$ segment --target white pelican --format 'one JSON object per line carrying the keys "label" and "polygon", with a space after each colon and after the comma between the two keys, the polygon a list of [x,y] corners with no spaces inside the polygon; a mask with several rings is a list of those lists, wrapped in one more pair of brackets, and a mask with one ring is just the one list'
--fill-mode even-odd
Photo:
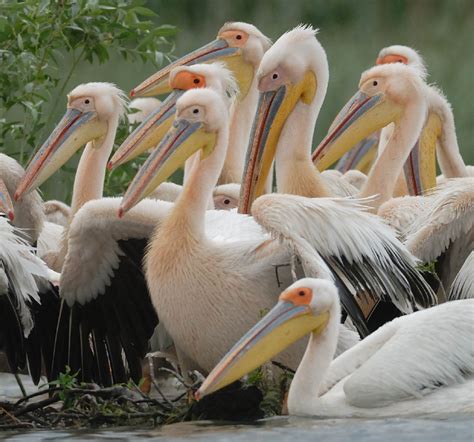
{"label": "white pelican", "polygon": [[60,247],[60,239],[62,232],[62,227],[52,222],[48,222],[44,212],[46,207],[37,191],[31,192],[21,200],[11,204],[11,200],[18,185],[24,175],[24,170],[18,162],[4,154],[0,154],[0,194],[2,194],[4,199],[4,203],[10,202],[11,212],[7,214],[13,226],[17,228],[16,233],[28,242],[32,247],[37,247],[38,253],[41,258],[46,258],[48,254],[56,252]]}
{"label": "white pelican", "polygon": [[474,413],[474,354],[471,349],[474,338],[474,300],[454,301],[393,320],[338,357],[333,360],[336,347],[341,311],[337,288],[328,280],[306,278],[296,282],[281,294],[276,306],[235,344],[208,376],[196,394],[198,400],[240,378],[273,357],[302,336],[311,334],[304,356],[294,376],[288,395],[288,410],[290,415],[301,415],[335,417],[409,417],[442,413]]}
{"label": "white pelican", "polygon": [[[335,168],[344,174],[353,169],[358,169],[367,175],[375,159],[380,139],[380,132],[374,132],[365,139],[361,141],[348,152],[344,154],[338,162]],[[407,46],[397,45],[393,45],[384,48],[380,51],[375,62],[375,65],[393,63],[402,63],[414,68],[423,80],[426,80],[427,72],[425,64],[419,53],[414,49]],[[321,165],[319,161],[317,165],[320,171],[329,165],[325,163]],[[338,115],[329,129],[330,132],[339,119]],[[384,143],[390,136],[390,132],[383,137]],[[353,177],[358,179],[358,183],[362,180],[357,174]],[[352,172],[347,176],[352,179]]]}
{"label": "white pelican", "polygon": [[[155,308],[180,352],[186,356],[192,367],[208,372],[225,351],[226,346],[258,317],[260,311],[269,307],[278,291],[278,282],[275,276],[274,265],[289,263],[293,248],[301,249],[305,254],[303,265],[308,272],[314,270],[314,261],[321,261],[313,249],[307,251],[304,244],[290,239],[290,247],[271,240],[250,217],[224,211],[206,211],[207,202],[218,178],[226,153],[228,141],[228,111],[220,96],[210,88],[188,90],[177,102],[177,111],[175,123],[158,147],[149,157],[130,185],[122,201],[119,216],[128,217],[127,211],[183,164],[186,158],[198,152],[200,159],[171,212],[155,232],[146,257],[146,276]],[[363,261],[370,263],[373,287],[372,295],[376,297],[380,294],[394,295],[393,289],[407,288],[408,298],[395,300],[409,310],[413,295],[404,276],[399,280],[400,273],[414,264],[411,257],[395,239],[393,234],[376,217],[354,208],[361,203],[355,200],[321,200],[300,201],[293,214],[280,213],[280,219],[276,218],[278,214],[267,207],[266,213],[270,213],[268,224],[289,225],[304,232],[305,224],[301,222],[301,213],[310,213],[326,233],[323,237],[315,235],[312,242],[318,244],[323,256],[336,268],[338,264],[331,260],[339,261],[342,267],[356,267],[360,274],[364,274]],[[301,345],[281,356],[281,362],[295,368],[302,351]],[[349,314],[359,310],[352,295],[344,291],[343,302]],[[356,229],[362,242],[375,248],[366,247],[361,251],[350,238],[350,229]],[[353,320],[367,332],[363,319],[355,313]],[[342,238],[328,243],[326,236],[337,237],[336,226]],[[334,219],[347,219],[347,224],[334,226]],[[329,207],[331,217],[323,215]],[[382,280],[377,276],[377,272],[384,273]],[[214,224],[208,224],[212,215]]]}
{"label": "white pelican", "polygon": [[[124,116],[124,93],[110,83],[88,83],[77,86],[68,94],[67,112],[51,134],[30,162],[23,178],[17,187],[14,198],[18,202],[22,197],[38,187],[66,162],[80,147],[86,145],[78,166],[75,177],[70,216],[71,219],[84,203],[90,200],[102,198],[106,166],[108,158],[112,150],[115,136],[119,121]],[[60,252],[48,259],[48,264],[54,269],[59,271],[62,266],[67,248],[67,232],[66,232]]]}
{"label": "white pelican", "polygon": [[55,288],[50,281],[57,282],[59,275],[51,271],[41,259],[36,257],[34,249],[7,220],[1,213],[8,213],[10,218],[13,218],[13,206],[5,189],[0,184],[0,349],[5,351],[11,370],[15,373],[26,367],[27,363],[32,379],[35,384],[39,383],[43,362],[49,379],[51,367],[54,338],[59,307],[59,299]]}
{"label": "white pelican", "polygon": [[[104,205],[102,197],[106,164],[112,149],[118,123],[124,112],[124,94],[110,83],[88,83],[77,87],[68,95],[68,108],[66,114],[31,162],[15,194],[17,200],[25,197],[58,169],[80,148],[86,143],[76,174],[71,209],[71,224],[63,238],[62,248],[52,262],[61,270],[60,293],[62,300],[60,317],[57,330],[52,376],[57,377],[67,364],[74,370],[81,369],[80,376],[83,381],[93,380],[104,385],[128,381],[122,358],[122,349],[125,354],[130,374],[137,383],[141,376],[141,360],[148,350],[147,343],[158,321],[149,297],[141,267],[141,259],[147,238],[135,238],[133,228],[128,230],[128,237],[115,238],[104,246],[101,241],[111,237],[105,235],[93,244],[89,243],[91,237],[81,236],[82,243],[77,244],[78,230],[72,228],[82,206],[89,201],[97,200],[100,206]],[[79,287],[63,284],[63,280],[79,282],[90,297],[75,303],[74,296]],[[73,260],[88,262],[89,266],[66,265],[70,245]],[[87,232],[87,214],[78,221],[80,231]],[[108,218],[98,217],[89,223],[99,222],[107,226]],[[77,280],[77,274],[87,269],[86,277],[82,280]]]}
{"label": "white pelican", "polygon": [[[248,213],[254,199],[262,194],[262,186],[274,157],[278,192],[297,195],[310,198],[331,196],[339,183],[332,187],[328,186],[329,180],[314,168],[311,158],[311,144],[314,125],[325,95],[328,79],[328,67],[325,51],[315,37],[315,32],[312,28],[298,27],[279,38],[263,57],[258,71],[259,87],[261,95],[247,160],[248,167],[240,200],[240,210],[244,213]],[[348,266],[341,263],[331,270],[343,269],[344,277],[352,281],[350,292],[358,293],[361,304],[361,293],[379,291],[368,275],[375,273],[368,268],[364,271],[358,266],[350,271]],[[373,323],[369,328],[373,330],[399,313],[391,303],[381,304],[374,310],[370,303],[364,306],[364,313],[366,317],[370,316]],[[272,199],[276,202],[280,198],[283,205],[288,203],[288,212],[296,209],[292,206],[313,204],[300,199],[275,195]],[[301,224],[305,223],[319,231],[325,231],[311,216],[309,211],[301,210]],[[380,182],[374,183],[369,181],[369,186],[363,196],[369,196],[382,191]],[[302,235],[313,246],[317,245],[311,230],[306,227],[301,229]],[[427,289],[416,274],[414,293],[420,286],[423,293]],[[339,228],[343,222],[342,218],[333,228],[337,237]],[[364,203],[374,205],[379,202],[373,199]],[[326,233],[328,243],[333,241],[333,237]],[[344,241],[357,241],[349,235]],[[339,201],[335,200],[331,204],[336,208]],[[360,208],[354,206],[354,217]],[[363,243],[358,246],[363,255]],[[390,186],[388,177],[387,183],[383,182],[383,186]],[[347,285],[347,279],[340,283]],[[386,192],[391,196],[391,190]]]}
{"label": "white pelican", "polygon": [[[231,72],[226,68],[224,63],[217,62],[209,64],[197,64],[190,66],[178,66],[169,73],[169,83],[173,91],[163,104],[150,113],[138,127],[125,140],[108,163],[108,167],[112,169],[134,157],[143,151],[153,148],[161,139],[171,123],[175,112],[175,103],[185,90],[200,87],[209,87],[218,91],[226,97],[235,97],[238,92],[238,87]],[[218,204],[220,209],[230,209],[236,207],[235,194],[239,192],[236,188],[235,182],[224,187],[218,186],[215,190],[215,204]],[[164,183],[148,197],[162,200],[174,202],[181,191],[181,186],[171,183]],[[188,177],[195,161],[192,157],[185,162],[183,182]],[[148,130],[153,127],[152,137]],[[230,191],[229,195],[225,194],[226,189]],[[232,153],[228,153],[228,158],[232,157]],[[233,160],[227,163],[234,164]]]}
{"label": "white pelican", "polygon": [[[147,79],[131,91],[131,97],[151,96],[170,92],[172,87],[169,83],[169,76],[174,68],[185,65],[189,66],[200,63],[207,63],[218,60],[225,62],[236,78],[240,93],[233,114],[229,133],[230,143],[228,152],[218,184],[237,183],[241,180],[244,165],[247,142],[258,97],[255,74],[263,54],[271,46],[271,41],[254,26],[250,24],[239,22],[228,22],[219,30],[216,40],[175,61]],[[115,154],[111,161],[115,165],[120,164],[143,152],[145,148],[135,150],[132,156],[124,150]],[[195,75],[188,79],[194,84],[185,85],[184,90],[193,87],[200,87],[204,81],[203,76]],[[170,103],[176,101],[176,95],[165,100],[163,110],[167,108]],[[157,137],[161,138],[170,125],[162,126],[162,132],[156,131]]]}
{"label": "white pelican", "polygon": [[[435,96],[440,108],[446,111],[444,121],[446,125],[452,115],[442,96],[432,88],[428,88],[411,68],[401,64],[388,64],[375,67],[362,74],[360,92],[344,107],[345,111],[340,117],[340,122],[326,137],[316,151],[316,155],[332,154],[336,151],[343,152],[369,134],[393,122],[394,129],[391,137],[377,159],[360,196],[379,195],[374,208],[400,230],[410,251],[424,262],[432,262],[448,249],[449,255],[439,267],[447,275],[440,277],[447,291],[456,274],[473,248],[474,220],[471,209],[473,193],[472,178],[458,178],[427,197],[411,197],[390,200],[399,173],[414,143],[419,137],[426,119],[428,97],[433,104]],[[430,161],[430,167],[415,168],[414,173],[420,176],[417,182],[435,182],[434,162]],[[420,149],[427,142],[434,154],[434,143],[422,135],[420,142]],[[424,174],[430,174],[428,181],[423,178]],[[451,136],[451,145],[457,145]],[[428,124],[422,130],[426,133]],[[441,292],[440,301],[445,298]]]}

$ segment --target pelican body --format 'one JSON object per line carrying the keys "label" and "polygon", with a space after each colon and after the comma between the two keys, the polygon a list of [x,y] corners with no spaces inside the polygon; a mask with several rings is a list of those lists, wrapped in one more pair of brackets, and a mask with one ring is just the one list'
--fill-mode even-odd
{"label": "pelican body", "polygon": [[198,400],[238,379],[272,358],[282,349],[309,332],[310,337],[304,356],[293,378],[288,395],[288,410],[290,415],[299,415],[333,417],[408,417],[449,413],[474,413],[474,356],[472,352],[474,300],[454,301],[392,320],[334,360],[341,311],[336,287],[328,281],[308,278],[298,281],[282,293],[276,306],[234,345],[208,376],[196,394]]}

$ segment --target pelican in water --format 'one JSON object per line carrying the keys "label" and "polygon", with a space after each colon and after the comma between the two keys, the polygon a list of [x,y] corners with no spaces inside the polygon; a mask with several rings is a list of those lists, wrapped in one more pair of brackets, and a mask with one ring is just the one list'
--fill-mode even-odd
{"label": "pelican in water", "polygon": [[[255,74],[261,59],[266,50],[270,47],[271,41],[254,26],[250,24],[239,22],[227,22],[219,31],[215,40],[210,43],[175,61],[148,78],[130,92],[131,97],[140,97],[157,95],[167,93],[173,88],[169,81],[171,72],[177,67],[223,60],[232,72],[237,81],[240,92],[233,113],[229,133],[229,149],[218,184],[239,183],[243,172],[247,142],[258,97]],[[125,145],[112,157],[110,167],[115,166],[131,159],[146,149],[145,145],[139,146],[130,152]],[[192,75],[182,75],[181,89],[188,89],[192,87],[201,87],[206,84],[203,76],[190,71]],[[168,97],[164,102],[160,112],[165,113],[167,117],[174,115],[174,110],[169,113],[169,109],[175,102],[179,95],[175,93]],[[172,121],[168,119],[168,123],[155,131],[156,137],[160,140]]]}
{"label": "pelican in water", "polygon": [[[0,180],[0,350],[5,351],[10,368],[14,374],[28,366],[33,382],[38,385],[43,364],[50,380],[54,337],[59,306],[59,300],[56,289],[51,282],[59,280],[59,275],[49,269],[43,261],[35,255],[35,250],[25,238],[21,231],[11,225],[5,215],[11,220],[15,218],[14,208],[8,192],[2,180]],[[25,210],[20,205],[20,211]]]}
{"label": "pelican in water", "polygon": [[[320,198],[329,199],[337,194],[339,182],[332,184],[314,168],[311,158],[313,128],[325,96],[329,74],[325,51],[318,41],[312,28],[298,27],[279,38],[263,57],[257,74],[261,93],[247,158],[247,170],[240,199],[240,212],[255,214],[253,201],[263,193],[263,184],[274,158],[278,193],[297,195],[305,198],[293,198],[289,195],[272,195],[273,201],[281,200],[282,206],[286,204],[290,213],[298,203],[311,204],[307,199]],[[358,298],[365,318],[370,318],[370,331],[401,313],[389,302],[374,305],[372,301],[365,304],[363,293],[377,292],[377,288],[371,284],[369,275],[361,278],[360,270],[347,271],[349,266],[342,266],[338,271],[342,284]],[[369,180],[358,196],[369,197],[382,191],[381,187],[394,186],[398,173],[394,174],[391,185],[389,173],[381,172],[380,169],[394,167],[390,156],[385,155],[379,163],[376,179]],[[310,211],[301,210],[302,221],[316,230],[325,231],[310,218]],[[302,229],[302,237],[319,251],[311,229]],[[414,292],[427,290],[419,275],[414,277],[417,282]],[[365,203],[374,206],[381,204],[378,199],[373,198]],[[343,224],[342,220],[334,226],[336,235],[337,229]],[[283,235],[295,237],[290,230]],[[392,189],[386,189],[387,194],[391,197]],[[347,278],[352,281],[348,289]],[[424,106],[424,101],[419,97],[419,102]],[[346,241],[353,241],[350,234]],[[328,235],[329,242],[334,239]],[[332,205],[338,205],[337,199]],[[359,209],[354,206],[354,213]],[[419,82],[419,77],[413,74]],[[344,277],[339,271],[344,271]]]}
{"label": "pelican in water", "polygon": [[198,400],[238,379],[272,358],[293,342],[310,333],[310,338],[303,358],[293,378],[288,395],[288,410],[290,415],[337,417],[408,417],[444,413],[474,413],[474,355],[472,351],[474,300],[454,301],[395,319],[385,325],[334,360],[341,312],[337,288],[327,280],[306,278],[296,282],[282,293],[276,306],[235,344],[215,367],[195,394]]}
{"label": "pelican in water", "polygon": [[[210,88],[188,90],[177,101],[176,120],[159,146],[148,158],[125,193],[119,212],[125,220],[129,210],[185,162],[187,158],[199,152],[199,159],[168,217],[160,223],[149,246],[145,264],[147,280],[155,308],[179,350],[178,354],[184,354],[191,367],[208,372],[231,344],[274,300],[279,291],[274,265],[290,263],[293,248],[301,248],[305,253],[304,265],[308,271],[315,268],[314,263],[320,261],[316,252],[295,239],[290,246],[273,240],[252,217],[225,211],[206,211],[208,201],[219,176],[228,145],[229,111],[221,96]],[[355,208],[361,205],[360,201],[343,199],[339,201],[321,199],[305,204],[296,200],[294,214],[274,209],[267,204],[261,219],[267,219],[267,225],[291,225],[294,230],[300,232],[305,230],[308,222],[319,222],[324,234],[336,238],[330,243],[320,236],[314,239],[327,260],[333,260],[348,268],[352,265],[359,269],[359,274],[364,274],[363,262],[370,262],[374,297],[381,293],[396,297],[392,290],[403,293],[402,284],[409,296],[395,300],[409,310],[414,296],[405,277],[399,281],[400,273],[414,265],[412,258],[395,239],[393,233],[375,217]],[[280,356],[281,363],[295,368],[302,354],[302,343]],[[375,245],[360,250],[350,238],[351,229],[357,229],[361,243]],[[355,302],[353,296],[344,292],[343,301],[348,311],[352,313]],[[345,225],[333,225],[336,218],[348,220]],[[288,285],[290,276],[286,274],[281,283]],[[383,273],[388,279],[377,279],[377,272]],[[357,316],[354,321],[365,327]],[[326,209],[333,215],[328,217],[324,215]],[[302,219],[301,213],[313,214]],[[408,279],[417,276],[412,272]]]}
{"label": "pelican in water", "polygon": [[[54,268],[61,269],[60,287],[61,309],[57,330],[53,359],[52,376],[57,377],[67,364],[74,371],[80,370],[80,378],[85,381],[93,380],[103,385],[125,382],[129,379],[122,357],[122,349],[126,357],[130,376],[138,382],[141,377],[141,360],[148,351],[148,342],[158,321],[149,296],[141,266],[141,259],[146,242],[145,238],[136,235],[146,229],[146,220],[132,225],[121,224],[118,229],[109,224],[105,214],[108,207],[102,196],[107,162],[112,150],[117,127],[125,109],[124,93],[111,83],[87,83],[74,88],[69,94],[66,114],[31,161],[15,193],[15,200],[20,201],[52,175],[78,150],[85,145],[75,176],[70,223],[62,239],[62,246],[59,252],[50,258]],[[83,206],[94,200],[101,209],[101,215],[91,211],[79,216]],[[97,224],[108,231],[100,237],[92,235]]]}

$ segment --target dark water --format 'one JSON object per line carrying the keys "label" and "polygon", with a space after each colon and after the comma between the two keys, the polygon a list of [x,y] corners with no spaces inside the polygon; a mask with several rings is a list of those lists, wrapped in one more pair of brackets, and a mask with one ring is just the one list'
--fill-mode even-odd
{"label": "dark water", "polygon": [[14,433],[3,434],[4,440],[9,441],[58,441],[69,439],[76,441],[107,440],[121,441],[128,440],[187,441],[272,441],[315,441],[334,442],[338,441],[365,442],[381,442],[402,441],[419,442],[423,441],[438,442],[456,441],[463,442],[474,442],[474,421],[472,416],[441,419],[412,419],[350,420],[321,420],[306,418],[282,417],[263,420],[250,425],[221,424],[212,422],[182,423],[154,429],[120,428],[101,431],[41,431],[12,434]]}

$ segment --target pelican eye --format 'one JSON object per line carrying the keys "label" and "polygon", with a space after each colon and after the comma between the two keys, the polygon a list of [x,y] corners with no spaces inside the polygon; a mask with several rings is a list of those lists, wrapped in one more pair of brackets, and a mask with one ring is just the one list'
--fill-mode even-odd
{"label": "pelican eye", "polygon": [[89,104],[90,102],[89,98],[88,100],[87,98],[85,101],[85,104]]}
{"label": "pelican eye", "polygon": [[228,205],[229,203],[230,205],[230,200],[229,199],[225,199],[224,202],[224,204]]}
{"label": "pelican eye", "polygon": [[377,81],[373,81],[373,86],[377,86],[378,84],[378,82]]}
{"label": "pelican eye", "polygon": [[199,108],[198,110],[197,108],[193,110],[194,115],[195,114],[198,114],[199,112]]}
{"label": "pelican eye", "polygon": [[199,84],[200,82],[201,81],[197,78],[193,80],[194,85],[195,84]]}
{"label": "pelican eye", "polygon": [[238,40],[241,40],[242,39],[242,35],[238,34],[238,36],[237,34],[235,38]]}
{"label": "pelican eye", "polygon": [[304,290],[302,290],[298,292],[298,295],[302,297],[306,295],[304,294],[306,294]]}
{"label": "pelican eye", "polygon": [[277,79],[278,78],[278,74],[276,73],[275,72],[272,76],[273,79]]}

